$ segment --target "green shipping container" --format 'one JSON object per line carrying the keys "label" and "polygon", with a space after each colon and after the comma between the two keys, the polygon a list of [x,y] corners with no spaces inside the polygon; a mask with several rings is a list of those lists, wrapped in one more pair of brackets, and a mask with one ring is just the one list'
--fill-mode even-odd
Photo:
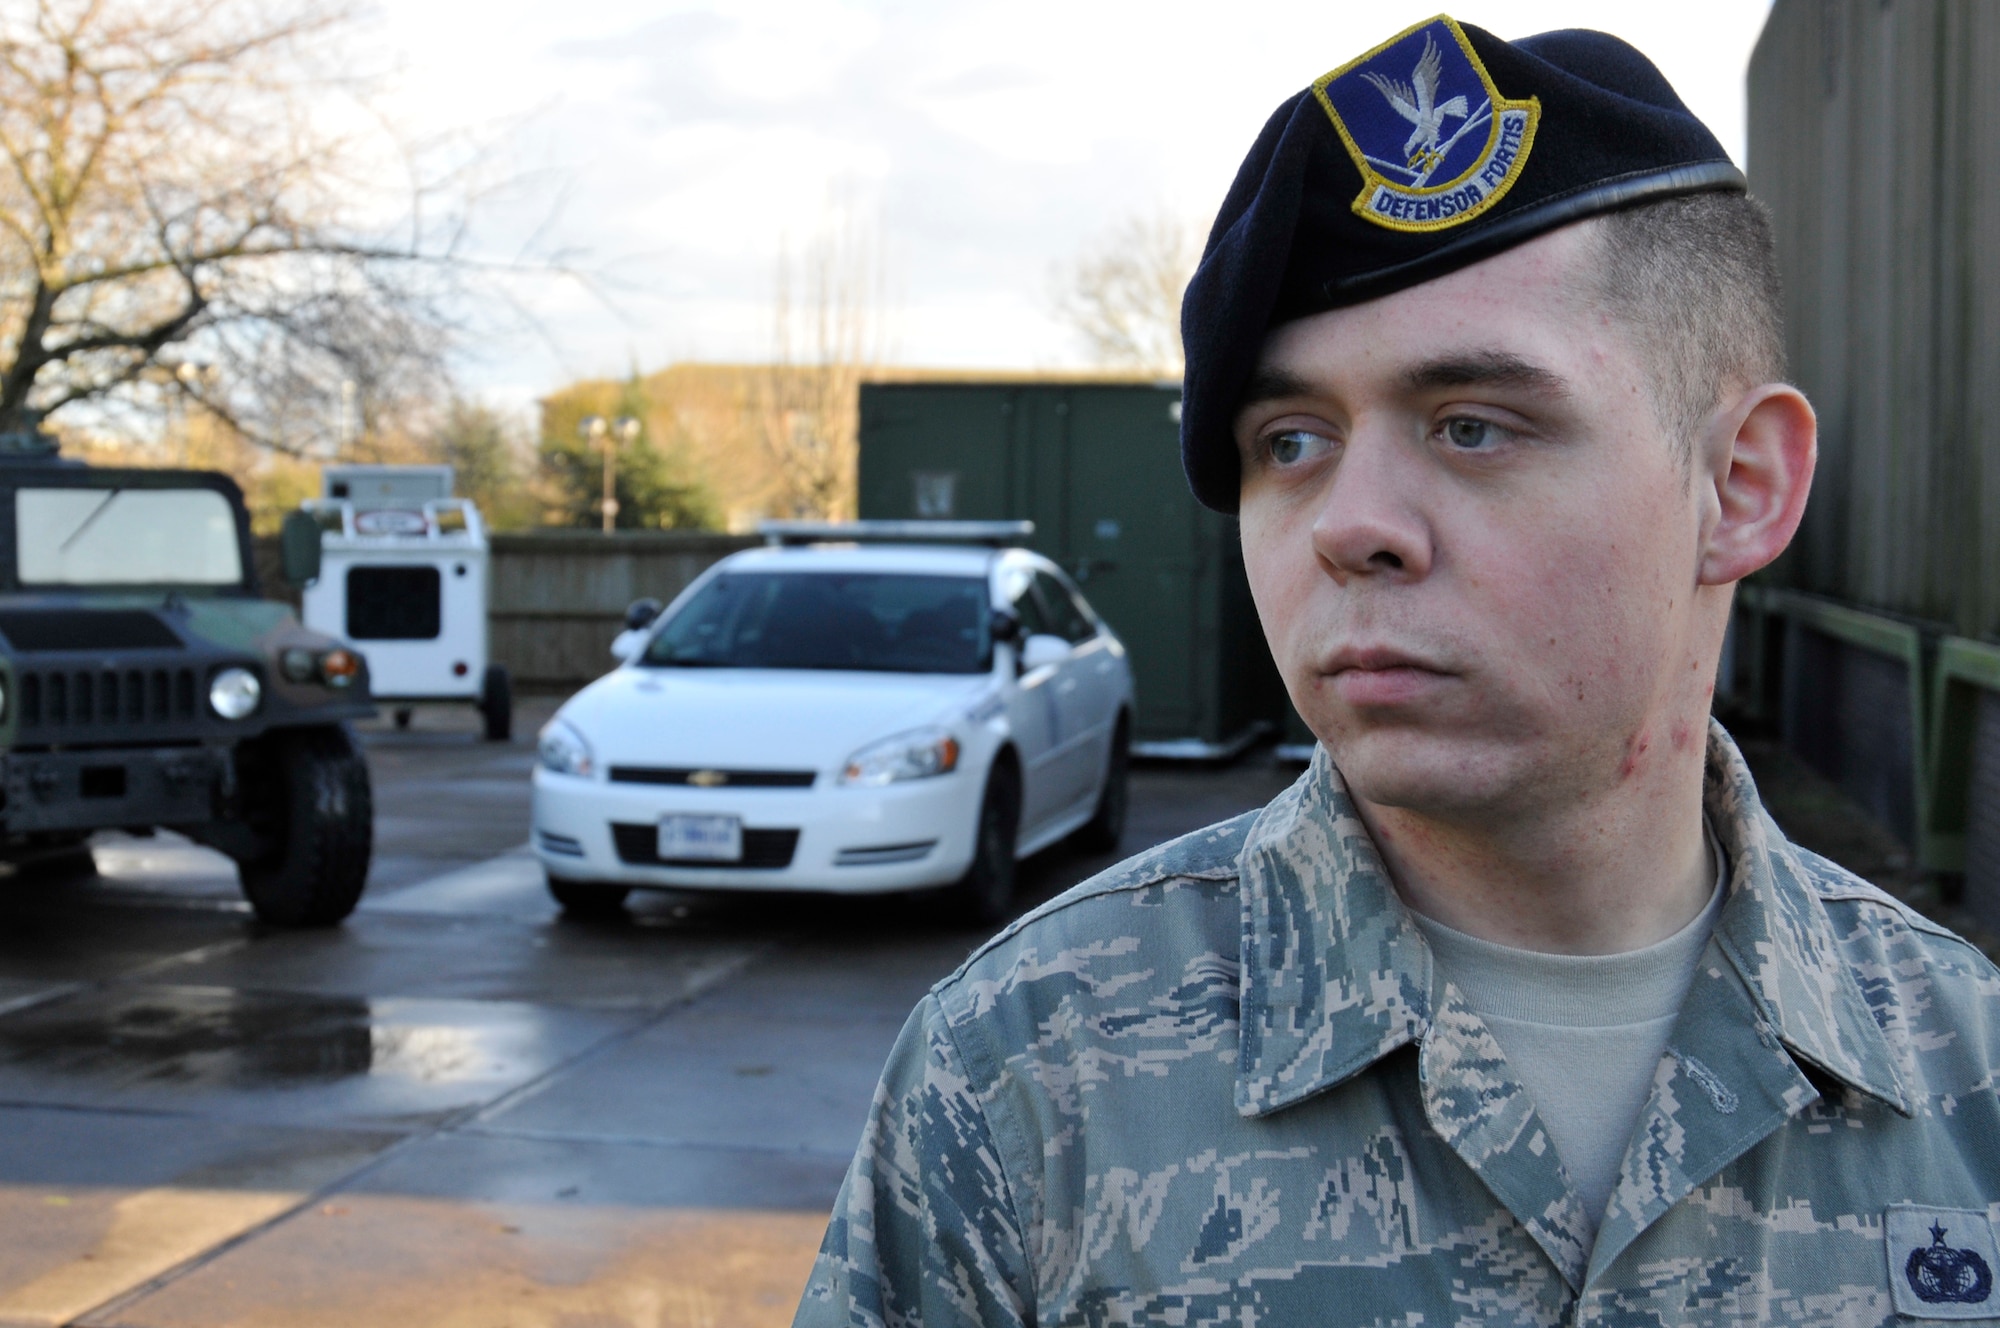
{"label": "green shipping container", "polygon": [[1028,519],[1036,524],[1032,547],[1068,570],[1129,649],[1137,695],[1135,753],[1155,757],[1217,758],[1247,746],[1289,711],[1250,599],[1235,522],[1195,503],[1182,476],[1178,456],[1179,384],[933,380],[863,385],[859,396],[859,515],[865,519]]}

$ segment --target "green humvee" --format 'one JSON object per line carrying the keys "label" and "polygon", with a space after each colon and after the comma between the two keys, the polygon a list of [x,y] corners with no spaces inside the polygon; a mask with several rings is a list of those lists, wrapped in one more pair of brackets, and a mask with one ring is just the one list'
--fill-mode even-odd
{"label": "green humvee", "polygon": [[[146,835],[163,826],[220,850],[238,863],[243,891],[260,920],[280,926],[329,926],[353,911],[364,886],[373,841],[368,770],[347,721],[372,715],[365,662],[340,641],[305,629],[286,605],[258,598],[246,511],[240,490],[227,476],[201,471],[95,468],[57,459],[52,443],[36,435],[0,436],[0,858],[21,866],[78,852],[91,831],[116,828]],[[304,582],[317,573],[318,531],[287,531],[286,578]]]}

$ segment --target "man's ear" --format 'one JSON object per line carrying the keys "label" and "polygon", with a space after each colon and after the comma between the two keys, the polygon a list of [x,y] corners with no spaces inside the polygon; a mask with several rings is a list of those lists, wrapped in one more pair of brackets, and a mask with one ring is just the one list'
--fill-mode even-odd
{"label": "man's ear", "polygon": [[1732,407],[1716,416],[1697,467],[1697,481],[1712,486],[1699,568],[1699,584],[1720,585],[1735,582],[1773,561],[1789,545],[1803,516],[1816,460],[1816,418],[1810,404],[1798,390],[1786,384],[1768,384],[1746,391]]}

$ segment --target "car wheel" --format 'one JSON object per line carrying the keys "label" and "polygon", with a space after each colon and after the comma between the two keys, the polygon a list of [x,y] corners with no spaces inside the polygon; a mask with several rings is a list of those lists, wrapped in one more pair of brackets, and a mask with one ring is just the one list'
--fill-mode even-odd
{"label": "car wheel", "polygon": [[549,892],[567,916],[582,920],[604,920],[622,917],[629,887],[559,878],[551,875],[546,878]]}
{"label": "car wheel", "polygon": [[489,665],[483,675],[479,709],[483,719],[485,741],[506,742],[511,740],[512,724],[512,704],[510,675],[505,667],[500,665]]}
{"label": "car wheel", "polygon": [[999,764],[990,773],[980,809],[973,862],[953,889],[957,910],[971,922],[989,926],[1006,918],[1013,900],[1016,878],[1015,848],[1020,804],[1019,778],[1011,765]]}
{"label": "car wheel", "polygon": [[1129,771],[1130,739],[1127,718],[1121,713],[1114,731],[1105,778],[1093,816],[1075,834],[1075,844],[1086,852],[1101,853],[1116,851],[1124,830],[1129,802]]}
{"label": "car wheel", "polygon": [[352,912],[363,892],[372,849],[372,800],[367,766],[350,734],[341,726],[287,731],[266,740],[244,781],[262,793],[252,818],[261,845],[255,856],[238,860],[242,890],[260,921],[280,927],[321,927],[337,924]]}

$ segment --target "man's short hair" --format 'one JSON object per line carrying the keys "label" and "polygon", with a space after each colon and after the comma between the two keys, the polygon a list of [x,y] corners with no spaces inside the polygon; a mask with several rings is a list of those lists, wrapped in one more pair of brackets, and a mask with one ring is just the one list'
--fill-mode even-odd
{"label": "man's short hair", "polygon": [[1762,204],[1744,194],[1710,192],[1670,198],[1603,215],[1586,224],[1596,227],[1601,248],[1597,300],[1637,333],[1642,352],[1652,361],[1655,403],[1663,426],[1689,459],[1694,438],[1727,391],[1783,380],[1786,371],[1781,288],[1768,214]]}

